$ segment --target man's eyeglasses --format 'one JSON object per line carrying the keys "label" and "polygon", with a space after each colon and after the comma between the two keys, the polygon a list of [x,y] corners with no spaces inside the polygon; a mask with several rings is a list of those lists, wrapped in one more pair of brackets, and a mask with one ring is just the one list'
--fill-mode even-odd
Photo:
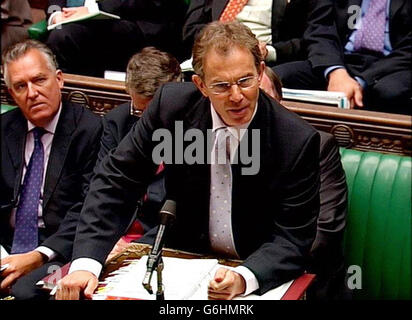
{"label": "man's eyeglasses", "polygon": [[230,90],[233,85],[237,85],[240,89],[248,89],[254,86],[258,83],[258,76],[247,76],[249,77],[245,77],[241,78],[234,82],[219,82],[213,83],[207,87],[213,92],[211,93],[213,93],[217,95],[222,94],[227,94],[231,91]]}
{"label": "man's eyeglasses", "polygon": [[130,115],[136,116],[137,117],[141,117],[143,114],[144,110],[136,109],[134,107],[132,101],[130,104]]}

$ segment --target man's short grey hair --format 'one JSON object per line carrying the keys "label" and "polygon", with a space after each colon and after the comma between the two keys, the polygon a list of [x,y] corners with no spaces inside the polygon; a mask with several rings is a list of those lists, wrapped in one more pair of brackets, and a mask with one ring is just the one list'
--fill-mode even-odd
{"label": "man's short grey hair", "polygon": [[55,56],[49,47],[43,43],[36,40],[29,39],[14,44],[7,48],[2,54],[2,70],[4,78],[6,84],[9,89],[11,85],[7,67],[8,64],[21,58],[25,55],[31,50],[38,50],[45,57],[49,70],[54,71],[58,70],[58,65]]}

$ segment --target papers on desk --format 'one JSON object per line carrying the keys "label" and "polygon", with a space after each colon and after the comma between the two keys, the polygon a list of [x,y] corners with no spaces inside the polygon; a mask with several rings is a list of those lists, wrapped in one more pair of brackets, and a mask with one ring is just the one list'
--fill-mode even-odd
{"label": "papers on desk", "polygon": [[93,11],[89,9],[88,7],[89,11],[87,14],[77,15],[75,17],[66,19],[57,23],[49,25],[46,29],[50,31],[64,24],[66,24],[74,22],[79,22],[89,20],[99,20],[116,19],[120,19],[120,16],[106,12],[102,11],[97,8]]}
{"label": "papers on desk", "polygon": [[104,79],[120,81],[124,82],[126,79],[126,73],[124,72],[115,71],[109,70],[105,70],[104,73]]}
{"label": "papers on desk", "polygon": [[[2,245],[0,245],[0,259],[4,259],[5,258],[9,255],[7,251],[6,251]],[[2,264],[4,265],[0,265],[0,272],[1,272],[6,269],[7,269],[8,265],[9,264]]]}
{"label": "papers on desk", "polygon": [[[166,300],[187,300],[196,295],[202,284],[213,276],[218,264],[217,259],[184,259],[168,257],[163,257],[164,267],[162,274],[164,287],[164,295]],[[122,267],[114,272],[107,278],[103,282],[104,287],[98,288],[97,294],[94,295],[93,300],[105,299],[108,297],[118,297],[130,299],[156,300],[157,278],[156,272],[153,273],[151,284],[155,294],[150,295],[142,284],[143,279],[146,271],[147,255],[140,259],[131,261],[129,265]],[[207,300],[207,288],[204,296]]]}
{"label": "papers on desk", "polygon": [[300,90],[294,89],[282,88],[283,99],[288,100],[300,101],[307,102],[324,104],[337,106],[340,108],[349,109],[350,105],[348,100],[346,96],[343,92],[338,92],[315,90]]}
{"label": "papers on desk", "polygon": [[[216,259],[184,259],[168,257],[163,257],[164,269],[162,273],[164,288],[164,295],[166,300],[207,300],[207,289],[209,281],[212,279],[217,269],[221,267]],[[137,299],[152,300],[156,300],[157,279],[156,272],[153,273],[151,284],[155,294],[150,295],[143,286],[142,283],[146,270],[147,255],[138,260],[131,260],[129,264],[111,273],[99,286],[93,300]],[[293,281],[291,281],[283,285],[270,291],[263,296],[251,295],[244,297],[239,297],[236,299],[256,299],[279,300],[287,290]]]}
{"label": "papers on desk", "polygon": [[0,259],[6,258],[9,254],[8,253],[1,244],[0,247]]}
{"label": "papers on desk", "polygon": [[180,64],[180,65],[182,72],[192,72],[194,71],[192,63],[192,58],[191,58],[187,60],[186,60]]}

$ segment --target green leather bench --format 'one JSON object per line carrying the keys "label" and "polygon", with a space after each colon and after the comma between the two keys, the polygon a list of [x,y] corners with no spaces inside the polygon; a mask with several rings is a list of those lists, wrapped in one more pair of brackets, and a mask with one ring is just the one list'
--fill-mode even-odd
{"label": "green leather bench", "polygon": [[342,163],[346,174],[348,187],[348,214],[344,240],[344,252],[347,266],[355,265],[360,267],[361,273],[361,289],[353,289],[354,299],[412,299],[411,230],[412,226],[411,199],[411,157],[401,156],[372,152],[365,152],[341,148]]}
{"label": "green leather bench", "polygon": [[41,41],[45,40],[45,37],[46,39],[48,33],[47,28],[47,22],[46,20],[42,20],[34,24],[28,28],[28,32],[29,36],[31,39],[35,39]]}
{"label": "green leather bench", "polygon": [[17,107],[15,106],[8,105],[2,104],[1,104],[0,114],[1,114],[14,109]]}

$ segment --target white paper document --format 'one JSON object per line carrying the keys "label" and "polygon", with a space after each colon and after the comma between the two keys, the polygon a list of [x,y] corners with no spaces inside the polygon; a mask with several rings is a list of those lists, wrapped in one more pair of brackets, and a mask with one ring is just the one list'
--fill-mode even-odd
{"label": "white paper document", "polygon": [[343,92],[325,91],[319,90],[301,90],[285,88],[282,88],[283,99],[288,100],[293,100],[298,101],[319,103],[323,104],[334,105],[340,108],[349,109],[350,105],[348,100],[346,96]]}
{"label": "white paper document", "polygon": [[[7,251],[6,251],[2,245],[0,245],[0,259],[4,259],[5,258],[9,255]],[[6,264],[2,264],[1,266],[0,264],[0,272],[1,272],[6,269],[10,265]]]}
{"label": "white paper document", "polygon": [[[167,257],[163,257],[164,267],[162,274],[163,279],[165,300],[207,300],[207,288],[217,269],[223,265],[218,264],[218,259],[186,259]],[[112,297],[131,299],[156,300],[157,275],[154,271],[151,281],[151,285],[154,292],[151,296],[142,285],[142,283],[146,270],[147,255],[140,259],[132,261],[131,263],[113,272],[103,282],[92,299],[100,300]],[[244,297],[239,297],[236,299],[256,299],[279,300],[287,290],[293,280],[270,291],[263,296],[251,295]]]}
{"label": "white paper document", "polygon": [[9,255],[7,251],[6,251],[2,245],[0,245],[0,259],[2,259],[8,256]]}
{"label": "white paper document", "polygon": [[94,19],[95,20],[116,19],[120,19],[120,16],[99,10],[97,6],[92,11],[90,6],[89,8],[88,6],[88,13],[76,16],[72,17],[74,18],[69,18],[54,24],[49,25],[46,29],[50,31],[64,24],[72,23],[73,22],[77,22]]}

